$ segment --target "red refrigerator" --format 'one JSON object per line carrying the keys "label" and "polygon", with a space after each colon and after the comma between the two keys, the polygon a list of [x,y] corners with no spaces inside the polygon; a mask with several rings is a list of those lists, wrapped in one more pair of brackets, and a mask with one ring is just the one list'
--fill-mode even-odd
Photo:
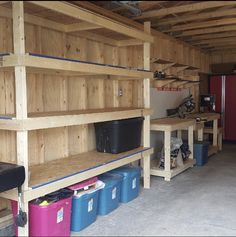
{"label": "red refrigerator", "polygon": [[222,114],[221,116],[222,118],[220,122],[221,125],[224,129],[224,140],[232,141],[236,141],[236,75],[218,75],[216,76],[211,76],[210,79],[210,93],[216,96],[216,112],[218,112]]}

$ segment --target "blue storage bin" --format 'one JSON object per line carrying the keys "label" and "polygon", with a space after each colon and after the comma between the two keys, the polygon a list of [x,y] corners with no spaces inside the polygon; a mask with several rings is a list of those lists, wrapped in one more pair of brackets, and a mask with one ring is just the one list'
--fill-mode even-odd
{"label": "blue storage bin", "polygon": [[205,142],[196,142],[198,143],[194,143],[193,151],[194,159],[196,159],[196,165],[198,166],[202,166],[207,163],[208,159],[208,149],[209,143]]}
{"label": "blue storage bin", "polygon": [[120,202],[125,203],[129,202],[138,197],[140,189],[140,185],[141,169],[138,167],[124,166],[117,169],[110,171],[112,173],[117,174],[122,176],[123,178],[121,186],[121,197]]}
{"label": "blue storage bin", "polygon": [[101,190],[97,190],[97,191],[90,193],[85,194],[79,197],[75,196],[73,196],[72,202],[71,231],[77,232],[82,230],[91,224],[96,221],[98,204],[99,192]]}
{"label": "blue storage bin", "polygon": [[105,187],[104,188],[100,190],[99,197],[98,214],[101,215],[107,215],[118,207],[120,200],[121,185],[123,178],[121,175],[114,174],[108,173],[106,173],[100,176],[99,175],[99,180],[100,180],[105,183]]}

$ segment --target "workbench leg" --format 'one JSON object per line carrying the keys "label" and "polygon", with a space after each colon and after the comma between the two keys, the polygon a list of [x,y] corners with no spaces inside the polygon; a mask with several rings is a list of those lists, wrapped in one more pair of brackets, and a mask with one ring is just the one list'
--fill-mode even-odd
{"label": "workbench leg", "polygon": [[150,187],[150,156],[146,156],[144,157],[143,158],[143,184],[145,189],[149,189]]}
{"label": "workbench leg", "polygon": [[28,202],[23,202],[22,204],[24,212],[26,212],[27,218],[27,222],[25,226],[23,227],[18,227],[18,236],[29,236],[29,215]]}
{"label": "workbench leg", "polygon": [[178,130],[177,133],[177,138],[181,139],[182,137],[182,130]]}
{"label": "workbench leg", "polygon": [[189,149],[191,153],[189,157],[191,159],[193,159],[193,136],[194,126],[190,126],[188,129],[188,141]]}
{"label": "workbench leg", "polygon": [[197,131],[198,138],[198,141],[203,141],[203,128],[199,129]]}
{"label": "workbench leg", "polygon": [[216,118],[213,122],[213,146],[216,147],[217,147],[218,135],[218,121]]}
{"label": "workbench leg", "polygon": [[165,176],[165,180],[168,181],[170,181],[171,164],[171,132],[169,131],[165,131],[164,136],[164,147],[165,163],[165,167],[164,169],[166,174],[170,174],[167,176]]}

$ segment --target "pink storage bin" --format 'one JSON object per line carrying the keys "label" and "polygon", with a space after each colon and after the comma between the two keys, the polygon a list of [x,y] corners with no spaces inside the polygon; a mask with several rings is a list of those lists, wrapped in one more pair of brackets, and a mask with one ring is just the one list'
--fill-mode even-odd
{"label": "pink storage bin", "polygon": [[[70,228],[71,214],[72,196],[58,201],[47,206],[41,206],[30,203],[29,206],[29,235],[32,236],[70,236]],[[16,200],[11,202],[13,215],[15,217],[17,214],[17,204]],[[16,236],[18,236],[18,231],[17,226],[15,226],[16,232]]]}

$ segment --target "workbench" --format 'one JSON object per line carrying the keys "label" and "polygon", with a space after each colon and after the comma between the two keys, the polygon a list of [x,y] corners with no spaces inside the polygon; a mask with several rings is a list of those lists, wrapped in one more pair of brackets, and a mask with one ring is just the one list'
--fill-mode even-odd
{"label": "workbench", "polygon": [[[155,159],[153,160],[151,166],[151,175],[164,177],[166,181],[170,181],[171,178],[191,167],[193,167],[196,162],[193,158],[193,132],[196,121],[193,119],[170,118],[163,118],[161,119],[157,119],[151,120],[151,131],[160,131],[164,132],[164,144],[165,164],[165,168],[163,169],[159,168],[158,163],[159,162]],[[188,141],[189,149],[191,153],[188,160],[184,162],[185,163],[181,166],[171,169],[171,132],[176,131],[177,131],[177,135],[180,139],[181,135],[181,130],[188,130]]]}
{"label": "workbench", "polygon": [[218,142],[217,144],[218,138],[218,119],[220,119],[220,114],[216,113],[192,113],[194,114],[190,114],[186,115],[186,119],[199,119],[198,123],[197,121],[196,123],[195,130],[197,131],[198,141],[203,141],[204,127],[205,127],[204,125],[206,122],[213,121],[213,141],[211,146],[209,146],[208,156],[217,153],[218,149]]}

